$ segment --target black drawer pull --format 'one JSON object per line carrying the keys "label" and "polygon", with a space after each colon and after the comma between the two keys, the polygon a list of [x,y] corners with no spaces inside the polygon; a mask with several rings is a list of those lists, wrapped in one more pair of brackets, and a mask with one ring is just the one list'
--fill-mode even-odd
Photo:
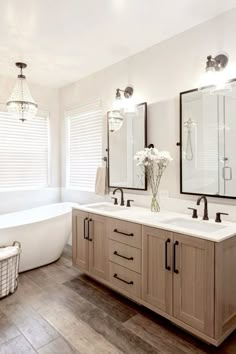
{"label": "black drawer pull", "polygon": [[88,221],[88,217],[84,218],[84,239],[86,239],[87,241],[88,237],[87,235],[86,237],[86,231],[85,233],[86,229],[86,222]]}
{"label": "black drawer pull", "polygon": [[134,284],[133,281],[129,281],[129,282],[117,276],[119,275],[115,274],[114,273],[113,277],[129,285],[133,285]]}
{"label": "black drawer pull", "polygon": [[174,246],[173,257],[174,269],[174,273],[178,274],[179,272],[179,271],[176,267],[176,246],[180,244],[179,243],[178,241],[175,241]]}
{"label": "black drawer pull", "polygon": [[114,229],[114,232],[117,233],[127,236],[134,236],[134,234],[132,233],[128,233],[130,234],[122,232],[116,229]]}
{"label": "black drawer pull", "polygon": [[134,258],[132,257],[128,257],[121,255],[116,251],[114,251],[113,254],[119,257],[123,258],[127,260],[134,260]]}
{"label": "black drawer pull", "polygon": [[169,271],[171,270],[171,268],[168,264],[168,243],[169,243],[172,241],[168,238],[165,242],[165,269]]}

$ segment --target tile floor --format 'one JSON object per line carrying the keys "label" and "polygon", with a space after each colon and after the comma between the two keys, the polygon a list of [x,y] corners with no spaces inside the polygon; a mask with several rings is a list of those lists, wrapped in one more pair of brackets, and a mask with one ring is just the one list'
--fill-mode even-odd
{"label": "tile floor", "polygon": [[16,293],[0,301],[0,354],[29,354],[33,353],[48,354],[69,354],[73,353],[94,354],[105,354],[122,353],[133,354],[160,353],[171,354],[212,353],[223,354],[227,353],[236,354],[236,333],[231,335],[218,349],[203,343],[154,313],[132,302],[80,273],[71,263],[71,248],[67,246],[61,259],[50,265],[21,274],[19,281],[19,286]]}

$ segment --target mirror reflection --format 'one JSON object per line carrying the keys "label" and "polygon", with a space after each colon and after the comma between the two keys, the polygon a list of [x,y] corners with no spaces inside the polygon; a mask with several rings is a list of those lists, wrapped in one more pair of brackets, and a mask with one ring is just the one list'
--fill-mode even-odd
{"label": "mirror reflection", "polygon": [[202,194],[226,197],[236,197],[236,159],[235,155],[236,139],[236,83],[234,80],[231,90],[224,91],[213,94],[209,92],[194,90],[182,93],[181,96],[181,183],[181,192],[189,194]]}
{"label": "mirror reflection", "polygon": [[146,146],[147,124],[147,103],[138,104],[136,112],[134,115],[125,115],[122,124],[118,130],[111,131],[108,127],[108,141],[109,159],[108,163],[109,171],[109,187],[120,187],[130,189],[146,190],[146,179],[144,173],[136,165],[136,161],[134,161],[134,157],[135,153],[141,150]]}

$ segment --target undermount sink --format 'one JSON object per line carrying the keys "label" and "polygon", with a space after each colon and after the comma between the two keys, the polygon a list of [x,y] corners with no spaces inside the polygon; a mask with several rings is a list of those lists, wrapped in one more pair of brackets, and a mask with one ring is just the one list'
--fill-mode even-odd
{"label": "undermount sink", "polygon": [[115,205],[108,203],[103,203],[94,205],[87,206],[90,208],[96,210],[107,212],[115,212],[119,211],[126,210],[126,207],[121,206],[117,205]]}
{"label": "undermount sink", "polygon": [[165,224],[166,224],[180,227],[188,229],[196,230],[209,233],[224,229],[226,226],[218,224],[214,224],[210,223],[207,221],[190,220],[183,218],[174,218],[167,220],[161,222]]}

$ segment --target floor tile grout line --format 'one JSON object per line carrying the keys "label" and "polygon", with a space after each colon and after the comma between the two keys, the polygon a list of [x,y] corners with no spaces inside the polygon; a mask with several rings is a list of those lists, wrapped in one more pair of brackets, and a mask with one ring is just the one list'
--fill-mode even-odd
{"label": "floor tile grout line", "polygon": [[[91,327],[91,326],[80,318],[81,319],[77,319],[74,315],[72,315],[75,319],[75,321],[79,320],[81,322],[93,332],[104,340],[111,344],[113,347],[119,351],[121,350],[117,347],[102,335]],[[78,349],[74,347],[72,343],[69,340],[61,331],[61,330],[56,327],[51,321],[44,317],[45,320],[52,326],[56,329],[56,330],[63,338],[68,343],[77,351],[78,351]],[[85,311],[83,314],[91,311],[93,310],[87,310],[89,311]],[[38,349],[38,350],[42,348],[43,347],[39,348]],[[123,352],[120,353],[123,354]],[[99,310],[101,311],[100,308]],[[51,342],[54,340],[50,341]],[[56,339],[58,339],[57,337]]]}
{"label": "floor tile grout line", "polygon": [[[112,294],[112,289],[107,289],[111,291],[111,294],[108,293],[108,294],[102,290],[91,284],[86,283],[86,281],[79,278],[79,281],[81,281],[86,285],[89,287],[91,286],[91,288],[92,288],[99,292],[100,294],[107,295],[111,296]],[[118,304],[116,305],[121,304],[123,306],[129,307],[130,306],[125,303],[124,303],[120,300],[116,298],[115,299]],[[76,289],[69,287],[69,288],[77,294],[78,294],[76,290]],[[90,301],[85,298],[81,295],[80,296],[82,297],[92,304],[97,307],[96,305],[95,305]],[[132,309],[135,313],[135,315],[139,313],[138,312],[137,310],[132,308]],[[63,285],[67,287],[66,283],[68,283],[67,281],[62,284]],[[114,305],[110,305],[114,308],[116,308],[116,306]],[[130,301],[129,299],[125,297],[128,301]],[[75,279],[77,279],[76,277]]]}
{"label": "floor tile grout line", "polygon": [[24,338],[26,341],[35,352],[37,352],[37,349],[33,347],[33,346],[28,340],[25,336],[20,330],[17,326],[16,326],[18,330],[21,333],[16,336],[7,340],[0,344],[0,348],[2,344],[3,345],[4,345],[14,340],[19,337],[24,337]]}

